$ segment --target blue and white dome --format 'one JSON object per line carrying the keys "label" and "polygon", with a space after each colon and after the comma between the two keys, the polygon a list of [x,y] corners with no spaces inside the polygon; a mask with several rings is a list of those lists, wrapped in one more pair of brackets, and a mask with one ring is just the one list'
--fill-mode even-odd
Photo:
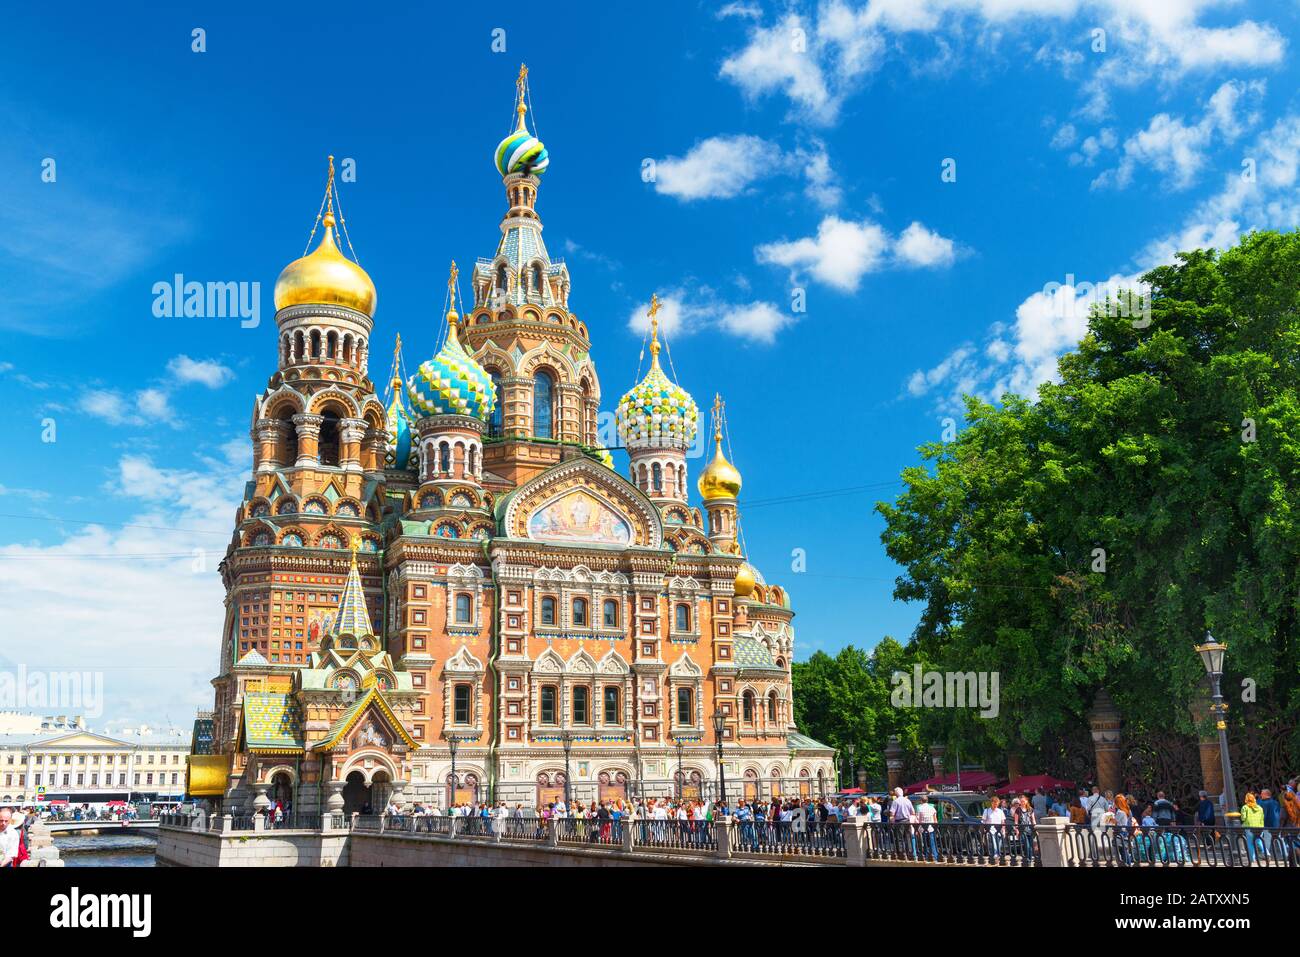
{"label": "blue and white dome", "polygon": [[424,417],[443,415],[459,415],[470,416],[486,422],[495,406],[496,390],[490,376],[459,343],[456,332],[457,315],[454,310],[448,313],[449,328],[446,341],[437,355],[421,364],[417,371],[407,381],[407,396],[411,405],[411,417],[414,421]]}

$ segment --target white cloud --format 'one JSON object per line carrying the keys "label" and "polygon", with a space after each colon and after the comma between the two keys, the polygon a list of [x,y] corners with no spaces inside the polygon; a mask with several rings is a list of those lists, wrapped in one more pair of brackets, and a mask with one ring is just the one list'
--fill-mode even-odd
{"label": "white cloud", "polygon": [[732,17],[748,19],[760,19],[762,15],[762,8],[757,3],[729,2],[717,11],[716,18],[721,19]]}
{"label": "white cloud", "polygon": [[940,62],[951,66],[961,58],[960,46],[971,46],[980,57],[999,56],[1004,37],[1031,38],[1036,45],[1035,62],[1055,65],[1067,78],[1080,67],[1095,27],[1106,30],[1106,53],[1081,90],[1085,100],[1081,111],[1095,120],[1106,116],[1112,89],[1136,89],[1151,82],[1170,88],[1188,74],[1228,67],[1254,69],[1280,64],[1287,44],[1275,27],[1250,20],[1204,25],[1208,11],[1232,5],[1231,0],[872,0],[855,9],[842,0],[828,0],[808,15],[788,11],[770,26],[754,25],[743,48],[725,58],[720,73],[752,98],[781,94],[790,102],[794,116],[815,123],[834,123],[846,98],[891,56],[912,64],[927,54],[915,51],[916,40],[930,40]]}
{"label": "white cloud", "polygon": [[1248,83],[1231,81],[1223,83],[1207,102],[1202,118],[1193,125],[1166,113],[1154,115],[1146,127],[1124,142],[1122,159],[1117,167],[1104,171],[1093,182],[1094,188],[1111,186],[1122,189],[1131,184],[1138,166],[1147,166],[1165,175],[1165,181],[1172,189],[1185,189],[1193,184],[1208,158],[1208,152],[1215,137],[1226,143],[1234,142],[1244,131],[1258,122],[1259,114],[1250,104],[1257,103],[1264,91],[1263,81]]}
{"label": "white cloud", "polygon": [[[223,591],[217,569],[230,534],[230,518],[248,474],[248,441],[243,439],[245,459],[235,463],[225,456],[200,458],[193,468],[160,468],[145,456],[124,456],[118,462],[104,493],[136,506],[125,526],[85,525],[61,537],[55,544],[11,543],[0,546],[0,606],[5,608],[13,634],[51,638],[6,644],[0,667],[103,675],[103,717],[91,723],[102,727],[108,720],[189,723],[196,707],[211,707],[211,687],[223,622]],[[76,583],[78,601],[67,601],[68,582]],[[68,702],[68,713],[79,713],[74,702]]]}
{"label": "white cloud", "polygon": [[1061,126],[1054,135],[1050,143],[1051,148],[1057,150],[1066,149],[1074,145],[1077,139],[1077,132],[1076,128],[1073,124],[1067,123]]}
{"label": "white cloud", "polygon": [[[773,304],[759,300],[746,304],[732,304],[720,298],[712,288],[701,287],[690,291],[679,289],[666,291],[660,297],[659,323],[661,337],[671,339],[684,337],[709,329],[718,329],[735,337],[764,344],[772,344],[781,330],[797,321],[797,316],[791,311],[783,311]],[[648,334],[650,325],[646,305],[638,304],[631,312],[628,319],[628,328],[643,336]]]}
{"label": "white cloud", "polygon": [[168,371],[179,384],[198,383],[210,389],[218,388],[235,378],[232,370],[215,360],[208,359],[196,360],[181,353],[170,360],[167,367]]}
{"label": "white cloud", "polygon": [[669,156],[655,161],[654,189],[658,192],[686,202],[704,199],[726,199],[741,195],[755,182],[776,175],[800,176],[806,180],[805,193],[823,208],[832,208],[840,201],[840,190],[823,144],[815,141],[812,148],[799,148],[786,151],[776,144],[756,136],[740,134],[715,136],[699,141],[683,157]]}
{"label": "white cloud", "polygon": [[921,267],[945,266],[950,264],[955,260],[956,250],[953,240],[945,238],[923,226],[920,222],[913,222],[901,234],[895,246],[895,253],[900,260],[910,265]]}
{"label": "white cloud", "polygon": [[956,256],[954,242],[929,230],[918,222],[914,222],[895,240],[884,228],[869,220],[854,223],[832,215],[821,220],[816,236],[764,244],[755,248],[756,259],[761,263],[788,267],[796,277],[805,272],[817,281],[846,292],[855,292],[864,276],[890,265],[909,266],[937,266],[950,264]]}
{"label": "white cloud", "polygon": [[720,320],[723,328],[738,337],[768,344],[773,343],[778,332],[795,321],[795,316],[792,312],[780,310],[771,303],[760,301],[745,305],[733,307],[724,312]]}

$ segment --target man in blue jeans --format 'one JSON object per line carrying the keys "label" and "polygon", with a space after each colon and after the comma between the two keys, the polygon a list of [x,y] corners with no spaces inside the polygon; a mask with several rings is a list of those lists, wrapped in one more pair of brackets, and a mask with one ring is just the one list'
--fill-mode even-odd
{"label": "man in blue jeans", "polygon": [[1280,828],[1281,805],[1272,795],[1271,789],[1265,788],[1261,790],[1259,803],[1264,813],[1264,827],[1259,836],[1262,841],[1265,855],[1269,855],[1271,840],[1270,834]]}

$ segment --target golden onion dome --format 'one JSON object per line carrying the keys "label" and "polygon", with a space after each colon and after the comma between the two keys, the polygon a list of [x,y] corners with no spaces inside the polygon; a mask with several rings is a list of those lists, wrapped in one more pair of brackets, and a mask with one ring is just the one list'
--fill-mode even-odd
{"label": "golden onion dome", "polygon": [[750,596],[754,591],[756,584],[755,570],[746,562],[739,569],[736,576],[734,593],[736,597],[742,598]]}
{"label": "golden onion dome", "polygon": [[276,311],[299,304],[340,305],[373,316],[376,300],[376,289],[368,274],[358,264],[344,256],[337,246],[334,233],[335,217],[330,210],[324,217],[324,235],[316,249],[286,266],[277,280],[274,290],[274,302]]}
{"label": "golden onion dome", "polygon": [[722,440],[721,431],[715,431],[715,455],[698,479],[697,486],[704,501],[737,497],[742,487],[742,477],[738,470],[726,459],[721,447]]}

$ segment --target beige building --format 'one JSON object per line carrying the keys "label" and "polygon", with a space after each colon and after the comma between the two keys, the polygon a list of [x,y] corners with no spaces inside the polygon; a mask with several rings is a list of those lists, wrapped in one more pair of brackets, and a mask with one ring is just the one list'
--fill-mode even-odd
{"label": "beige building", "polygon": [[65,732],[26,734],[0,734],[0,805],[66,802],[73,804],[131,801],[180,800],[185,792],[185,755],[190,748],[187,741],[127,741],[84,730]]}

